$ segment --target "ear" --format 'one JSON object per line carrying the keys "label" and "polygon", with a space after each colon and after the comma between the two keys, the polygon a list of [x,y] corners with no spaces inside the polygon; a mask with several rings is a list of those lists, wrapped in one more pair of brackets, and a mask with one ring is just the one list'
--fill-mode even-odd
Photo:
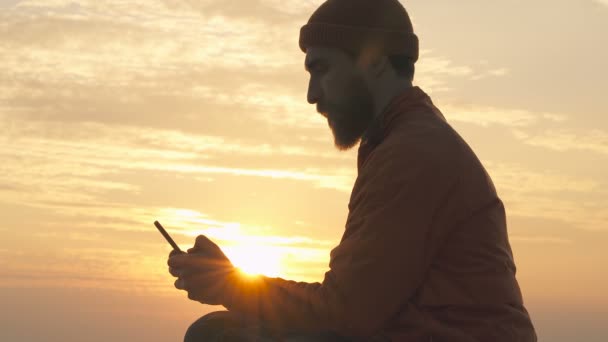
{"label": "ear", "polygon": [[382,55],[377,57],[372,60],[369,66],[370,75],[377,78],[379,77],[389,69],[391,68],[390,62],[387,56]]}
{"label": "ear", "polygon": [[390,62],[387,56],[379,55],[371,55],[363,55],[359,60],[359,66],[364,73],[369,77],[374,79],[379,78],[385,73],[390,70],[391,66]]}

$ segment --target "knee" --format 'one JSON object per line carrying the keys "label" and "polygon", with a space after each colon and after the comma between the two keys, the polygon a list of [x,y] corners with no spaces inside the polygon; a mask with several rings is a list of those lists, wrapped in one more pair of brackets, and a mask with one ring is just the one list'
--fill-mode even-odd
{"label": "knee", "polygon": [[217,311],[208,314],[195,321],[187,330],[184,338],[184,342],[189,342],[212,341],[215,337],[220,337],[222,332],[229,323],[230,321],[234,320],[230,312],[226,311]]}

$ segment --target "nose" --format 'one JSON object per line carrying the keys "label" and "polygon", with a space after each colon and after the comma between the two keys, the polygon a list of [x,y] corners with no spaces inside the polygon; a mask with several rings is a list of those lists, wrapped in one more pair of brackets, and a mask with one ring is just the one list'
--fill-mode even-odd
{"label": "nose", "polygon": [[317,82],[314,81],[312,77],[311,78],[309,82],[307,97],[307,100],[309,104],[315,104],[319,102],[321,95],[321,91],[320,87]]}

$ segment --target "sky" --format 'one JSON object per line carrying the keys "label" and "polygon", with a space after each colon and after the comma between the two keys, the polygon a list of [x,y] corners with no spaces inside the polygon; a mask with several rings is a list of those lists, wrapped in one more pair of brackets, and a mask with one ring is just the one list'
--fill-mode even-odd
{"label": "sky", "polygon": [[[348,200],[356,175],[356,148],[343,152],[336,149],[326,121],[306,101],[308,78],[297,43],[299,30],[322,1],[318,0],[73,0],[0,0],[0,304],[0,341],[108,341],[180,341],[189,324],[207,312],[223,309],[190,302],[185,293],[175,290],[165,262],[170,248],[151,223],[159,219],[183,249],[190,247],[199,233],[211,237],[240,268],[294,280],[321,282],[328,265],[330,250],[337,245],[344,230]],[[485,165],[506,207],[509,233],[524,299],[541,341],[608,341],[608,156],[608,0],[404,1],[420,40],[421,56],[416,66],[415,84],[425,90]]]}

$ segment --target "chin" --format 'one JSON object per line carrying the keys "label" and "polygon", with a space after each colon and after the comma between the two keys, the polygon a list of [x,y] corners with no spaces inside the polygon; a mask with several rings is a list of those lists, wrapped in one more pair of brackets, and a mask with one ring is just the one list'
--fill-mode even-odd
{"label": "chin", "polygon": [[337,149],[342,151],[346,151],[352,148],[357,145],[360,141],[361,140],[361,136],[359,136],[355,138],[347,139],[341,137],[339,138],[334,132],[334,143]]}
{"label": "chin", "polygon": [[345,125],[338,120],[332,119],[331,116],[328,119],[328,124],[332,132],[334,139],[334,143],[337,149],[344,151],[351,149],[359,143],[363,135],[363,130],[359,129],[355,127],[350,127],[349,125]]}

